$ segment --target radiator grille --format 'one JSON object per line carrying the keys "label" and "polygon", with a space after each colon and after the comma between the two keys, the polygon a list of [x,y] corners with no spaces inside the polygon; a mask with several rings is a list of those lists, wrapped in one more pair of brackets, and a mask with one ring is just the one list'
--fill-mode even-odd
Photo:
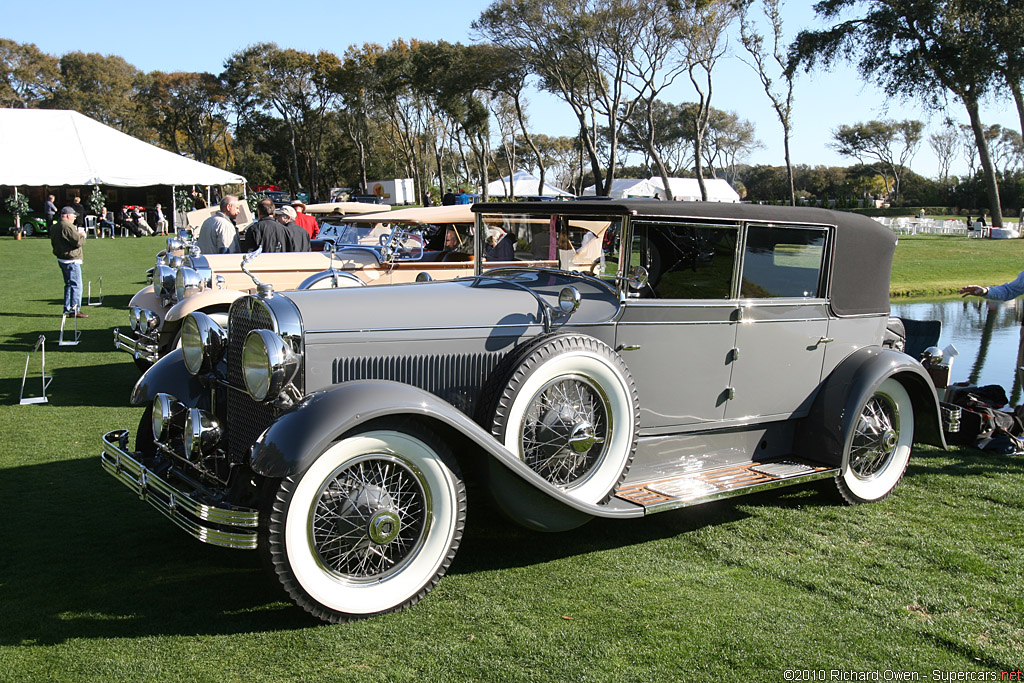
{"label": "radiator grille", "polygon": [[370,379],[390,380],[418,387],[439,397],[469,415],[474,415],[481,389],[504,355],[496,353],[483,353],[479,354],[344,358],[335,359],[332,368],[334,383]]}
{"label": "radiator grille", "polygon": [[272,406],[255,402],[245,391],[241,367],[242,349],[247,334],[254,329],[274,329],[273,315],[259,299],[244,297],[232,304],[229,315],[229,336],[227,354],[227,377],[230,385],[239,390],[229,390],[227,396],[228,451],[233,461],[237,462],[246,457],[258,437],[273,421],[274,415]]}

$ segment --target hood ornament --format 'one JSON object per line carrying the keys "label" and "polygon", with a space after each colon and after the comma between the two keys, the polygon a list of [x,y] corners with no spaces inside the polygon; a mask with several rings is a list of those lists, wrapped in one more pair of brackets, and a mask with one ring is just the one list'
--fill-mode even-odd
{"label": "hood ornament", "polygon": [[262,298],[270,298],[273,294],[273,285],[268,283],[261,282],[247,267],[249,263],[262,254],[262,245],[255,250],[245,255],[242,260],[241,265],[241,270],[252,279],[257,289],[257,294]]}

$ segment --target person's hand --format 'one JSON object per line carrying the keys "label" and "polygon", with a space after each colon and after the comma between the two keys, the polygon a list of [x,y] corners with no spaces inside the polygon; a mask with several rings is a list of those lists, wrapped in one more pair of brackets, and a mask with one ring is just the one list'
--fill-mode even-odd
{"label": "person's hand", "polygon": [[986,296],[989,290],[988,287],[973,285],[968,285],[960,289],[959,292],[963,297],[969,296]]}

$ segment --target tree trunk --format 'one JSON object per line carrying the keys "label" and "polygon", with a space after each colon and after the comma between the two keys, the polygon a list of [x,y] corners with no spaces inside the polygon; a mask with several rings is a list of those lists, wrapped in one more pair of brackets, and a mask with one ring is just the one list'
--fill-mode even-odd
{"label": "tree trunk", "polygon": [[788,124],[783,123],[784,135],[784,153],[787,172],[788,188],[789,190],[791,206],[796,206],[794,176],[790,151],[790,133]]}
{"label": "tree trunk", "polygon": [[963,100],[968,112],[978,151],[985,179],[985,187],[991,210],[991,227],[998,228],[1003,227],[998,185],[979,113],[977,97],[969,93],[963,96]]}
{"label": "tree trunk", "polygon": [[1021,128],[1021,135],[1024,136],[1024,93],[1023,93],[1019,82],[1009,82],[1009,87],[1013,95],[1015,103],[1017,108],[1019,120]]}

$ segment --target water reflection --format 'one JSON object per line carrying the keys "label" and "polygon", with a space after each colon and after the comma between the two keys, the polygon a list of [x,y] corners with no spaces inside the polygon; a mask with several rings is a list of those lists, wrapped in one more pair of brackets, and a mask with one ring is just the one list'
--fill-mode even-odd
{"label": "water reflection", "polygon": [[953,363],[952,382],[967,381],[976,385],[998,384],[1007,390],[1011,406],[1021,402],[1022,387],[1016,369],[1021,363],[1021,355],[1024,350],[1024,329],[1021,325],[1024,305],[1020,300],[1005,302],[991,302],[976,298],[936,301],[917,301],[910,303],[892,303],[891,308],[893,315],[921,320],[941,320],[942,330],[938,347],[943,348],[952,342],[960,354]]}

